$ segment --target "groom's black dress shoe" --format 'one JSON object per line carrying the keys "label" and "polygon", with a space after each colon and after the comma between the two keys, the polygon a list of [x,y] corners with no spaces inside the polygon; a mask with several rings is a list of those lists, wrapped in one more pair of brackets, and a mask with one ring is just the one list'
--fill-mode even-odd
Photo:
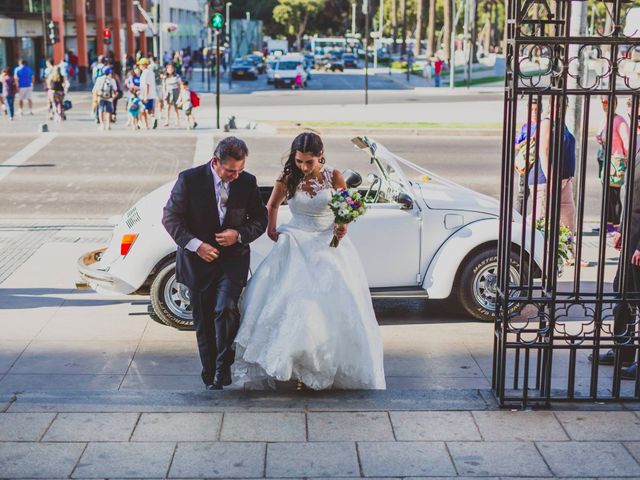
{"label": "groom's black dress shoe", "polygon": [[216,384],[215,382],[212,384],[207,384],[206,386],[206,390],[222,390],[223,388],[221,384]]}
{"label": "groom's black dress shoe", "polygon": [[[614,351],[610,349],[606,352],[598,355],[599,365],[608,365],[613,366],[615,362],[615,355]],[[625,359],[624,356],[621,360],[623,368],[629,366],[633,364],[633,359]],[[593,359],[593,356],[591,353],[588,358],[592,363]]]}
{"label": "groom's black dress shoe", "polygon": [[219,371],[220,372],[216,372],[213,383],[213,389],[221,389],[225,386],[231,385],[232,381],[230,372],[223,373]]}

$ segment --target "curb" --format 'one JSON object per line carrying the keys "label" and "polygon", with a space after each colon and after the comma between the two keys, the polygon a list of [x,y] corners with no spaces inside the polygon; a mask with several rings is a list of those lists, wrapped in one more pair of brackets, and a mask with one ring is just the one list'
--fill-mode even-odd
{"label": "curb", "polygon": [[381,128],[377,127],[365,128],[351,128],[329,127],[326,128],[300,125],[299,127],[276,127],[276,134],[297,134],[304,130],[313,130],[323,135],[367,135],[412,136],[427,136],[432,137],[445,136],[468,137],[502,137],[502,130],[492,129],[471,129],[467,130],[463,129],[409,128]]}

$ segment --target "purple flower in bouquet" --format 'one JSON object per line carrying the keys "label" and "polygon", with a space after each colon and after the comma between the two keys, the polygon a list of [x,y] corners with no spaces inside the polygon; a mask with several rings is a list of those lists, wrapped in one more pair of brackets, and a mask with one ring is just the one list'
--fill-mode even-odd
{"label": "purple flower in bouquet", "polygon": [[[334,213],[335,217],[335,223],[338,225],[345,225],[355,220],[366,212],[366,206],[363,198],[356,189],[340,189],[335,190],[328,205]],[[335,233],[330,244],[331,247],[338,247],[339,241]]]}

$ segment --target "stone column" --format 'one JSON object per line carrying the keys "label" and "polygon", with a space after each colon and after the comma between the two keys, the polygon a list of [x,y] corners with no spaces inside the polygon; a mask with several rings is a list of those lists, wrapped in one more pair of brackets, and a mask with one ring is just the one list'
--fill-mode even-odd
{"label": "stone column", "polygon": [[85,0],[75,0],[76,31],[79,74],[79,79],[80,83],[86,83],[87,81],[88,60],[87,47],[87,38],[86,31],[87,33],[86,20],[86,5]]}
{"label": "stone column", "polygon": [[117,62],[120,62],[122,58],[121,37],[121,28],[122,24],[121,19],[121,0],[112,0],[112,33],[113,49],[115,56],[114,60]]}
{"label": "stone column", "polygon": [[103,55],[106,53],[105,50],[103,32],[105,28],[105,0],[95,0],[95,7],[96,29],[96,55]]}
{"label": "stone column", "polygon": [[52,21],[58,22],[59,30],[59,41],[53,45],[53,60],[56,65],[64,59],[64,54],[65,50],[64,45],[64,15],[63,0],[51,0],[51,17]]}
{"label": "stone column", "polygon": [[136,16],[133,4],[133,0],[126,0],[126,18],[127,22],[126,35],[126,47],[127,55],[130,56],[135,57],[136,48],[135,41],[135,36],[133,30],[130,28],[135,21]]}
{"label": "stone column", "polygon": [[[142,31],[139,35],[139,48],[142,52],[145,57],[147,54],[147,49],[148,51],[147,44],[146,33]],[[140,5],[146,12],[147,4],[146,0],[140,0]],[[146,26],[146,21],[138,11],[138,18],[140,18],[140,22],[144,23]]]}

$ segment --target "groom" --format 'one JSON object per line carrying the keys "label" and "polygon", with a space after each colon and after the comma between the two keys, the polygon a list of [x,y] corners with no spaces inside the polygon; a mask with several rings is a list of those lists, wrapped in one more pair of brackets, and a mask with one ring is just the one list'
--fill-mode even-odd
{"label": "groom", "polygon": [[248,149],[244,141],[235,137],[227,137],[219,142],[209,163],[181,172],[165,207],[162,223],[177,244],[176,280],[189,288],[195,329],[202,366],[202,378],[208,390],[221,389],[231,383],[231,366],[234,360],[233,344],[239,325],[238,299],[247,279],[250,263],[250,249],[248,244],[263,234],[267,225],[267,213],[254,176],[244,171]]}

